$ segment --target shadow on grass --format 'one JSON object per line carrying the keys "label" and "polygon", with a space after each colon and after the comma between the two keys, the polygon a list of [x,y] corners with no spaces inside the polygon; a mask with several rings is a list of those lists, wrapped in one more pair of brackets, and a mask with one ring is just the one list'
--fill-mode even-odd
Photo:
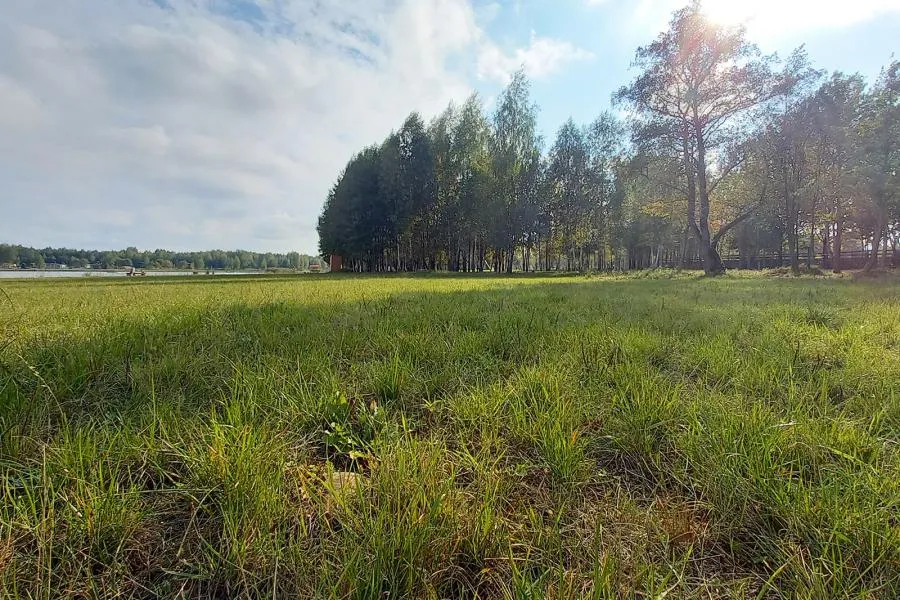
{"label": "shadow on grass", "polygon": [[[310,276],[219,277],[186,281],[177,277],[161,281],[85,282],[88,286],[186,286],[220,284],[254,286],[289,283],[304,285],[377,282],[386,284],[367,298],[365,286],[316,304],[293,300],[288,290],[266,302],[249,304],[220,299],[218,304],[168,312],[164,317],[143,321],[139,311],[124,312],[105,326],[74,337],[46,338],[38,333],[15,347],[23,361],[0,351],[6,394],[50,390],[68,418],[77,416],[79,405],[102,398],[107,406],[169,393],[200,401],[213,399],[239,364],[263,368],[266,363],[304,369],[309,377],[325,374],[343,379],[353,376],[353,367],[400,356],[415,367],[421,378],[427,370],[445,371],[450,358],[463,361],[452,366],[478,365],[475,376],[501,377],[526,362],[540,362],[549,343],[553,353],[572,351],[559,340],[578,340],[581,333],[595,327],[610,332],[607,337],[629,332],[699,343],[725,335],[757,334],[780,317],[826,325],[839,314],[859,316],[860,306],[900,300],[900,286],[863,286],[846,282],[789,280],[774,282],[764,279],[620,279],[522,275],[504,276],[327,274]],[[487,282],[488,288],[469,290],[428,285],[438,281]],[[389,286],[399,280],[412,288],[396,293]],[[471,372],[456,373],[463,381]],[[36,282],[51,287],[57,282]]]}

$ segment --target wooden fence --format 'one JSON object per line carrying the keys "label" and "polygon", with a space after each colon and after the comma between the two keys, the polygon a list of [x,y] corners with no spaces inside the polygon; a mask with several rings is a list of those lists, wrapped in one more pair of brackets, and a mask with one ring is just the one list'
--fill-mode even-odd
{"label": "wooden fence", "polygon": [[[748,256],[733,253],[721,255],[723,262],[728,269],[763,269],[785,267],[790,266],[790,258],[788,254],[764,253]],[[629,261],[629,268],[636,269],[659,267],[674,268],[679,266],[680,261],[678,256],[662,255],[658,258],[649,253]],[[863,268],[870,258],[872,253],[866,251],[847,251],[841,253],[841,269],[851,270]],[[827,270],[833,269],[833,255],[816,254],[811,261],[812,266]],[[885,259],[883,255],[879,255],[879,264],[894,268],[900,267],[900,251],[893,251]],[[684,266],[689,269],[702,269],[702,259],[696,255],[688,258]],[[809,262],[809,257],[805,254],[800,256],[800,266],[806,266]]]}

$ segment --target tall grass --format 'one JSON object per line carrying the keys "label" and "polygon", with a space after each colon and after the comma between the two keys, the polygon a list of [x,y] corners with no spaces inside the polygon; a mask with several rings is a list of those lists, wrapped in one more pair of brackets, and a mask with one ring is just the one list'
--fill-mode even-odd
{"label": "tall grass", "polygon": [[897,598],[900,587],[900,284],[738,275],[712,280],[680,275],[660,277],[293,277],[5,282],[0,326],[0,596],[14,598],[88,597],[581,598]]}

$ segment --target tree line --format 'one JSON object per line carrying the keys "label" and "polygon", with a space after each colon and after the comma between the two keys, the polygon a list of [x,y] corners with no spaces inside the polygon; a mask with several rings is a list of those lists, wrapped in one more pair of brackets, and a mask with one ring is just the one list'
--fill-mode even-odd
{"label": "tree line", "polygon": [[621,119],[606,111],[586,127],[568,119],[548,149],[536,131],[537,108],[531,100],[529,81],[522,71],[515,74],[488,116],[477,94],[458,107],[452,105],[427,124],[418,112],[410,115],[396,132],[352,157],[328,194],[318,225],[322,255],[340,255],[346,268],[359,271],[397,271],[445,269],[453,271],[572,270],[621,268],[656,265],[701,266],[709,275],[725,272],[724,254],[738,257],[741,265],[789,264],[793,270],[818,262],[839,272],[849,251],[864,255],[866,269],[896,258],[900,236],[900,62],[893,60],[871,84],[859,75],[813,69],[801,47],[786,58],[763,54],[742,28],[714,25],[705,19],[699,1],[673,13],[668,29],[635,53],[636,77],[613,96]]}
{"label": "tree line", "polygon": [[308,270],[311,263],[320,265],[324,262],[319,258],[292,252],[284,254],[270,253],[259,253],[240,250],[234,251],[215,250],[196,252],[176,252],[162,249],[143,251],[133,247],[115,251],[79,250],[64,248],[49,248],[37,249],[18,245],[0,244],[0,267],[31,268],[85,268],[108,269],[131,267],[142,269],[238,270],[245,269],[262,270],[275,268]]}

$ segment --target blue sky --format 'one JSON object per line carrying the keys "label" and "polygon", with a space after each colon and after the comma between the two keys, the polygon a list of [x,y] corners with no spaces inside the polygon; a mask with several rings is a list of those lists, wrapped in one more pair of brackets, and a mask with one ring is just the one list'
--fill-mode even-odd
{"label": "blue sky", "polygon": [[[313,252],[316,247],[315,222],[326,192],[351,154],[366,144],[380,140],[413,109],[428,117],[477,89],[489,107],[511,72],[523,64],[533,82],[533,96],[541,108],[539,126],[548,146],[564,119],[587,122],[610,107],[610,94],[633,75],[628,67],[636,47],[653,39],[683,2],[671,0],[346,0],[33,0],[0,4],[0,241],[46,246],[200,249],[215,248]],[[751,3],[706,0],[709,17],[724,23],[744,22],[763,50],[785,53],[804,42],[815,66],[874,76],[900,46],[900,0],[757,0]]]}
{"label": "blue sky", "polygon": [[[495,6],[496,16],[485,28],[506,49],[526,47],[532,35],[567,41],[591,54],[590,58],[576,60],[534,81],[534,96],[541,109],[540,126],[549,144],[559,125],[571,115],[577,122],[589,122],[601,110],[610,109],[610,95],[635,75],[629,67],[636,48],[651,41],[666,24],[672,12],[686,4],[686,0],[611,0],[599,1],[510,0],[478,4]],[[746,24],[751,38],[766,52],[778,52],[782,57],[803,43],[815,67],[832,71],[861,72],[872,80],[900,46],[900,0],[871,1],[797,0],[758,0],[743,3],[730,0],[707,0],[706,5],[721,22]],[[496,94],[496,87],[479,80],[476,85],[484,95]]]}

